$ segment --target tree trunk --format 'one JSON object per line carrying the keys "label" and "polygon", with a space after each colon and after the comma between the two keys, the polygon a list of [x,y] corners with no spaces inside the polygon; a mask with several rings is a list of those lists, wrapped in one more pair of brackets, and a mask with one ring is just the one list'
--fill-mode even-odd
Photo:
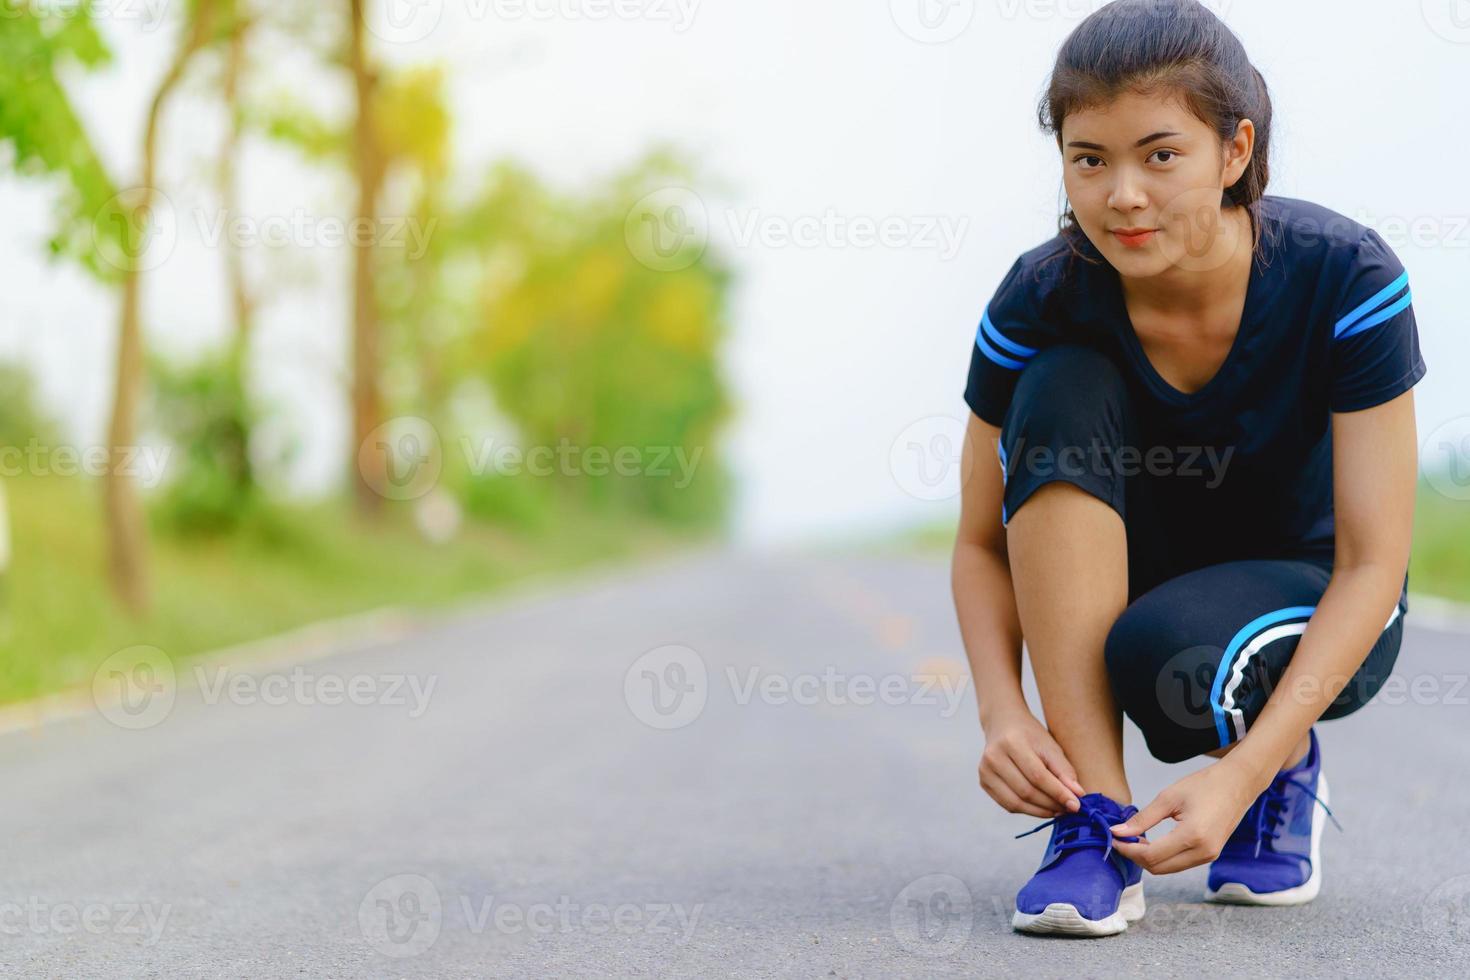
{"label": "tree trunk", "polygon": [[[221,96],[230,119],[221,153],[219,177],[221,201],[228,221],[233,221],[240,213],[238,169],[243,139],[244,120],[239,97],[239,88],[245,65],[246,37],[252,26],[247,20],[236,20],[227,42]],[[246,276],[242,252],[233,236],[226,234],[224,241],[225,264],[233,319],[233,344],[242,363],[252,334],[255,305]]]}
{"label": "tree trunk", "polygon": [[144,246],[155,195],[158,127],[163,108],[193,58],[209,39],[215,10],[215,0],[200,0],[193,19],[186,26],[174,59],[155,92],[147,114],[142,151],[142,179],[127,223],[138,240],[126,242],[127,265],[123,275],[114,396],[109,431],[109,465],[104,474],[104,513],[108,542],[108,573],[114,593],[133,616],[147,612],[151,596],[147,564],[145,519],[136,486],[121,469],[136,444],[136,422],[144,375],[144,348],[141,323],[141,280],[137,250]]}
{"label": "tree trunk", "polygon": [[367,229],[367,243],[353,236],[353,271],[352,390],[353,440],[350,456],[358,513],[372,516],[380,511],[382,499],[377,489],[385,486],[386,454],[371,450],[364,452],[370,433],[381,424],[381,398],[379,390],[379,328],[375,278],[377,210],[383,163],[374,123],[374,107],[377,77],[366,50],[364,0],[349,0],[350,26],[349,62],[355,85],[357,111],[353,143],[354,164],[357,180],[357,227]]}

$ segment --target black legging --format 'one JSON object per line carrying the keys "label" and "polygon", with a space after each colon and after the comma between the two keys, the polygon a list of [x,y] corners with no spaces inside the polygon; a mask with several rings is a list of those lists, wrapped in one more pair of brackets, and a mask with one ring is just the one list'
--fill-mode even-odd
{"label": "black legging", "polygon": [[[1129,603],[1106,637],[1105,657],[1112,690],[1123,711],[1140,727],[1152,755],[1174,763],[1238,741],[1254,721],[1286,667],[1329,580],[1333,561],[1319,552],[1274,548],[1268,558],[1248,556],[1259,545],[1222,532],[1219,508],[1231,506],[1219,476],[1204,464],[1199,475],[1180,475],[1190,467],[1144,466],[1136,462],[1158,443],[1144,439],[1127,384],[1109,356],[1082,346],[1064,345],[1044,349],[1023,370],[1002,426],[998,455],[1006,478],[1002,519],[1007,522],[1039,487],[1058,480],[1072,483],[1111,505],[1124,520],[1128,541]],[[1399,650],[1407,604],[1407,578],[1399,602],[1361,667],[1322,716],[1326,720],[1350,714],[1372,698],[1389,676]],[[1190,454],[1163,447],[1154,461],[1175,464]]]}

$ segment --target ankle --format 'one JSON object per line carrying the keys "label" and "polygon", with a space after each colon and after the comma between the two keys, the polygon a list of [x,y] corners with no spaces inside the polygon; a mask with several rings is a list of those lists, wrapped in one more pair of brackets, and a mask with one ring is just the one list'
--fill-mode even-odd
{"label": "ankle", "polygon": [[1287,761],[1281,767],[1282,771],[1293,769],[1301,765],[1306,759],[1310,752],[1311,745],[1310,734],[1304,736],[1288,757]]}

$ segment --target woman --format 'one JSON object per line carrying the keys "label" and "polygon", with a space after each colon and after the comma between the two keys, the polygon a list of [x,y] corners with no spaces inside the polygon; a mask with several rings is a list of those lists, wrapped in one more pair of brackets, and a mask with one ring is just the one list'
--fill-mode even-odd
{"label": "woman", "polygon": [[[1054,818],[1043,864],[1018,895],[1013,927],[1039,933],[1114,934],[1144,914],[1141,871],[1166,874],[1209,862],[1208,899],[1284,906],[1312,900],[1321,884],[1320,838],[1329,797],[1314,722],[1351,714],[1377,692],[1394,664],[1403,628],[1417,458],[1412,387],[1425,373],[1404,267],[1376,232],[1308,201],[1265,195],[1272,110],[1267,88],[1234,34],[1195,0],[1116,0],[1083,21],[1063,45],[1039,113],[1043,128],[1057,138],[1069,206],[1056,237],[1019,256],[984,309],[964,397],[970,408],[962,513],[953,566],[953,590],[986,738],[979,783],[1007,811]],[[1140,726],[1151,754],[1172,763],[1207,753],[1216,760],[1135,809],[1122,762],[1121,714]],[[1021,637],[1025,635],[1047,724],[1030,714],[1021,690]],[[1165,836],[1144,836],[1167,817],[1176,822]]]}

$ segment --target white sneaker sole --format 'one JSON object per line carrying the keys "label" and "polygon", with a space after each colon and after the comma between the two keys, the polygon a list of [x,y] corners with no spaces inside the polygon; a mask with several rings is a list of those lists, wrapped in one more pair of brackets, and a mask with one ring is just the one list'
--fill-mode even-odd
{"label": "white sneaker sole", "polygon": [[1128,924],[1143,918],[1145,911],[1142,881],[1124,889],[1120,898],[1119,907],[1114,913],[1102,919],[1092,920],[1083,917],[1071,903],[1050,903],[1042,912],[1031,914],[1015,911],[1012,923],[1014,930],[1036,934],[1054,934],[1084,936],[1104,936],[1117,934],[1127,930]]}
{"label": "white sneaker sole", "polygon": [[[1317,897],[1321,886],[1321,873],[1320,842],[1325,826],[1324,811],[1314,803],[1310,854],[1311,872],[1307,881],[1302,885],[1274,892],[1256,893],[1242,883],[1230,882],[1222,884],[1220,889],[1206,889],[1206,900],[1219,903],[1266,906],[1285,906],[1305,904]],[[1317,794],[1324,807],[1330,803],[1327,781],[1324,773],[1319,773]]]}

